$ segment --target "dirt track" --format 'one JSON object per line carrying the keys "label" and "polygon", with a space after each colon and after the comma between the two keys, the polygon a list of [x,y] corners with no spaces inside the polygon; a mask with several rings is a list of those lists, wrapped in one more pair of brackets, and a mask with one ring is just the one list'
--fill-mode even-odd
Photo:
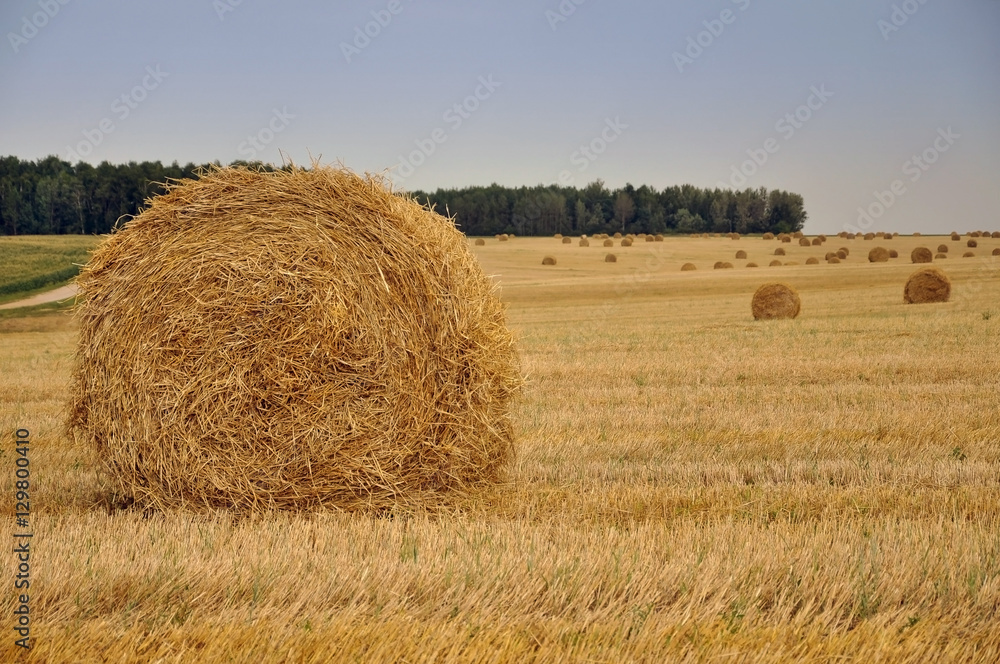
{"label": "dirt track", "polygon": [[9,309],[32,306],[66,299],[75,296],[77,292],[77,288],[75,284],[72,284],[61,287],[20,300],[7,303],[0,305],[0,309]]}

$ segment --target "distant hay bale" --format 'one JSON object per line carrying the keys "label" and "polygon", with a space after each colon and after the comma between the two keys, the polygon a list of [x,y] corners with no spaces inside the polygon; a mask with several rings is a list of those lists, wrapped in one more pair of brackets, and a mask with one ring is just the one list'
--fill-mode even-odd
{"label": "distant hay bale", "polygon": [[659,242],[663,242],[665,237],[661,234],[656,234],[654,237],[654,241]]}
{"label": "distant hay bale", "polygon": [[963,258],[970,258],[975,256],[975,252],[968,251],[963,253]]}
{"label": "distant hay bale", "polygon": [[799,245],[807,247],[811,246],[811,243],[809,239],[803,237],[799,239]]}
{"label": "distant hay bale", "polygon": [[509,235],[508,233],[508,238],[511,239],[511,240],[516,238],[517,237],[515,234],[511,233]]}
{"label": "distant hay bale", "polygon": [[917,247],[911,251],[911,263],[930,263],[933,259],[933,255],[929,248],[923,247]]}
{"label": "distant hay bale", "polygon": [[799,231],[797,231],[792,234],[793,239],[799,239],[804,237],[804,236],[803,232]]}
{"label": "distant hay bale", "polygon": [[936,259],[944,259],[948,258],[948,254],[942,253],[938,253],[933,257]]}
{"label": "distant hay bale", "polygon": [[613,240],[609,239],[605,239],[603,242],[603,246],[606,247],[612,247],[614,244]]}
{"label": "distant hay bale", "polygon": [[769,232],[765,232],[762,237],[763,240],[773,240],[775,237],[773,233]]}
{"label": "distant hay bale", "polygon": [[846,260],[849,255],[849,252],[845,249],[841,249],[836,252],[836,253],[835,257],[841,260]]}
{"label": "distant hay bale", "polygon": [[786,255],[786,253],[784,249],[780,247],[779,247],[774,250],[773,256],[774,255],[778,256],[782,256]]}
{"label": "distant hay bale", "polygon": [[978,238],[982,236],[982,233],[978,231],[973,231],[968,234],[970,238]]}
{"label": "distant hay bale", "polygon": [[811,245],[814,246],[820,246],[823,244],[823,240],[817,237],[812,240]]}
{"label": "distant hay bale", "polygon": [[1000,256],[1000,247],[993,249],[992,254],[994,256]]}
{"label": "distant hay bale", "polygon": [[792,239],[793,238],[789,235],[785,235],[781,237],[781,242],[784,243],[791,243]]}
{"label": "distant hay bale", "polygon": [[723,262],[721,270],[722,269],[733,269],[734,267],[733,263],[727,262]]}
{"label": "distant hay bale", "polygon": [[572,238],[568,237],[563,237],[561,241],[562,244],[571,244],[572,242]]}
{"label": "distant hay bale", "polygon": [[853,233],[849,233],[845,236],[846,238],[847,239],[852,240],[856,239],[857,235]]}
{"label": "distant hay bale", "polygon": [[826,242],[828,237],[823,234],[821,234],[816,237],[821,241],[819,242]]}
{"label": "distant hay bale", "polygon": [[754,262],[748,262],[746,265],[747,268],[757,268],[758,266],[758,264]]}
{"label": "distant hay bale", "polygon": [[838,255],[842,252],[845,256],[845,257],[849,255],[850,253],[850,249],[846,247],[842,247],[837,251]]}
{"label": "distant hay bale", "polygon": [[590,245],[589,240],[585,238],[581,238],[578,244],[579,244],[580,247],[589,247]]}
{"label": "distant hay bale", "polygon": [[616,232],[613,236],[614,239],[620,239],[622,238],[622,234],[620,232]]}
{"label": "distant hay bale", "polygon": [[506,234],[500,234],[499,238],[497,239],[501,242],[505,242],[509,240],[509,236]]}
{"label": "distant hay bale", "polygon": [[691,263],[686,263],[681,266],[681,271],[693,271],[697,269],[695,265]]}
{"label": "distant hay bale", "polygon": [[945,244],[941,244],[937,247],[937,251],[941,253],[948,253],[949,249],[949,246]]}
{"label": "distant hay bale", "polygon": [[801,300],[796,290],[787,284],[776,282],[761,285],[754,293],[751,304],[751,308],[754,319],[759,320],[786,319],[793,319],[799,315],[801,308]]}
{"label": "distant hay bale", "polygon": [[722,269],[722,268],[724,264],[722,261],[716,261],[713,267],[715,269]]}
{"label": "distant hay bale", "polygon": [[655,240],[653,236],[651,235],[647,235],[644,237],[644,241],[647,242],[654,242]]}
{"label": "distant hay bale", "polygon": [[868,259],[870,263],[881,262],[887,262],[889,259],[889,251],[881,246],[879,246],[869,250]]}
{"label": "distant hay bale", "polygon": [[918,270],[909,277],[904,289],[904,303],[927,303],[946,302],[950,299],[951,287],[951,282],[945,273],[938,269],[932,267]]}
{"label": "distant hay bale", "polygon": [[969,239],[966,244],[968,248],[974,248],[978,247],[978,245],[977,240],[973,239]]}
{"label": "distant hay bale", "polygon": [[890,249],[889,252],[889,258],[898,258],[899,255],[897,250],[895,249]]}
{"label": "distant hay bale", "polygon": [[819,260],[815,257],[811,257],[806,260],[806,264],[808,265],[812,265],[819,264]]}
{"label": "distant hay bale", "polygon": [[778,260],[772,260],[769,264],[770,267],[773,267],[782,266],[782,262]]}
{"label": "distant hay bale", "polygon": [[735,257],[737,259],[745,259],[747,258],[747,254],[745,250],[740,250],[736,252]]}
{"label": "distant hay bale", "polygon": [[865,241],[869,241],[874,239],[876,237],[874,233],[869,232],[864,235],[863,238]]}
{"label": "distant hay bale", "polygon": [[991,235],[992,239],[1000,239],[1000,231],[993,231]]}
{"label": "distant hay bale", "polygon": [[731,234],[731,239],[733,240],[737,240],[741,239],[741,237],[740,233],[734,232],[732,233]]}
{"label": "distant hay bale", "polygon": [[484,239],[482,238],[477,238],[474,243],[477,246],[484,246],[486,243]]}
{"label": "distant hay bale", "polygon": [[626,237],[621,240],[620,245],[620,246],[624,247],[628,247],[632,246],[633,242],[632,239]]}
{"label": "distant hay bale", "polygon": [[833,257],[837,256],[837,252],[827,252],[824,257],[824,260],[828,260],[832,257]]}
{"label": "distant hay bale", "polygon": [[921,237],[921,233],[919,232],[913,232],[912,235],[912,237]]}
{"label": "distant hay bale", "polygon": [[69,428],[75,440],[92,448],[116,499],[152,509],[232,509],[239,512],[325,508],[386,510],[398,506],[433,505],[500,481],[515,451],[510,406],[522,382],[515,346],[498,292],[452,221],[430,211],[412,199],[391,193],[389,180],[314,164],[310,170],[294,168],[265,172],[241,168],[215,168],[195,179],[172,183],[139,214],[102,242],[78,277],[79,338],[72,376]]}
{"label": "distant hay bale", "polygon": [[959,241],[961,240],[961,236],[956,232],[952,232],[950,239],[953,241]]}
{"label": "distant hay bale", "polygon": [[617,258],[615,254],[611,253],[608,253],[605,257],[605,262],[610,263],[612,263],[617,262]]}
{"label": "distant hay bale", "polygon": [[551,266],[556,265],[556,258],[551,256],[545,256],[542,261],[542,266]]}
{"label": "distant hay bale", "polygon": [[843,259],[839,258],[839,253],[838,251],[838,256],[830,257],[832,258],[827,259],[827,263],[830,264],[839,264],[841,260]]}
{"label": "distant hay bale", "polygon": [[560,233],[555,233],[554,236],[555,239],[562,239],[563,237],[564,236]]}

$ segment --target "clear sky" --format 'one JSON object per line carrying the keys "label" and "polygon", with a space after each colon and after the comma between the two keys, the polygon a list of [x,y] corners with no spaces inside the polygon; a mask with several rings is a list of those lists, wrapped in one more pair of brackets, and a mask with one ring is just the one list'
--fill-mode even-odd
{"label": "clear sky", "polygon": [[343,2],[256,0],[3,0],[0,4],[0,86],[0,154],[35,159],[54,154],[71,161],[229,162],[240,158],[308,164],[310,155],[360,171],[391,171],[401,189],[488,185],[585,184],[600,177],[612,188],[625,184],[769,187],[801,193],[809,213],[806,231],[832,233],[851,227],[926,233],[1000,228],[1000,0],[664,0],[386,0]]}

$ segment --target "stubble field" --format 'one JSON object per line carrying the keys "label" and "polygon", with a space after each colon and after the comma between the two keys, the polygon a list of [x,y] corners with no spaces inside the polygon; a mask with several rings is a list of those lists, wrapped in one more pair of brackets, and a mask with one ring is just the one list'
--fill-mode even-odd
{"label": "stubble field", "polygon": [[[226,514],[147,514],[109,509],[91,452],[66,439],[62,431],[75,335],[73,321],[62,312],[0,318],[0,414],[4,537],[10,543],[14,517],[13,430],[27,427],[32,437],[32,651],[22,653],[5,627],[0,660],[35,662],[385,662],[1000,661],[1000,257],[990,256],[1000,239],[980,239],[973,258],[961,258],[967,244],[942,237],[847,240],[831,237],[824,247],[782,244],[794,266],[767,267],[778,241],[680,238],[625,247],[563,245],[553,238],[520,238],[473,247],[486,270],[500,281],[528,380],[516,413],[519,454],[506,484],[487,494],[425,513],[276,515],[238,520]],[[953,280],[952,301],[942,305],[904,305],[902,294],[914,246],[950,245],[949,258],[935,261]],[[776,279],[798,288],[803,312],[795,321],[754,322],[749,311],[755,287]],[[16,603],[12,580],[0,596],[0,610],[8,624]],[[887,263],[868,264],[868,250],[879,245],[900,253]],[[821,259],[842,246],[851,249],[849,259],[832,266]],[[733,262],[732,270],[712,270],[715,261]]]}

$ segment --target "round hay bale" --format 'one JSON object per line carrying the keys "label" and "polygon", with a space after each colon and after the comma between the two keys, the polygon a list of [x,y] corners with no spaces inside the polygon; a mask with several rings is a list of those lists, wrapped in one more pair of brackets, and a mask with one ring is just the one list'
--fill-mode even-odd
{"label": "round hay bale", "polygon": [[763,240],[773,240],[775,237],[773,233],[769,232],[765,232],[762,237]]}
{"label": "round hay bale", "polygon": [[621,240],[620,245],[620,246],[625,247],[627,247],[632,246],[633,243],[632,239],[626,237]]}
{"label": "round hay bale", "polygon": [[811,257],[806,260],[806,264],[808,265],[812,265],[819,264],[819,259],[815,257]]}
{"label": "round hay bale", "polygon": [[792,238],[799,239],[804,237],[804,236],[803,232],[799,231],[797,231],[792,234]]}
{"label": "round hay bale", "polygon": [[691,263],[686,263],[681,266],[681,271],[693,271],[697,269],[695,265]]}
{"label": "round hay bale", "polygon": [[968,251],[963,253],[963,258],[970,258],[975,256],[975,252]]}
{"label": "round hay bale", "polygon": [[482,238],[477,238],[474,243],[477,246],[484,246],[486,243],[484,239]]}
{"label": "round hay bale", "polygon": [[873,263],[878,262],[887,262],[889,259],[889,251],[881,246],[878,246],[869,251],[868,258],[869,262]]}
{"label": "round hay bale", "polygon": [[748,262],[746,265],[747,268],[757,268],[758,266],[758,264],[754,262]]}
{"label": "round hay bale", "polygon": [[655,241],[653,236],[651,235],[647,235],[644,237],[644,241],[647,242],[653,242]]}
{"label": "round hay bale", "polygon": [[966,244],[968,248],[974,248],[978,247],[978,245],[977,240],[973,239],[969,239]]}
{"label": "round hay bale", "polygon": [[891,259],[898,258],[899,255],[897,250],[895,249],[890,249],[889,252],[889,258]]}
{"label": "round hay bale", "polygon": [[809,239],[805,238],[800,238],[799,241],[799,245],[807,247],[811,246],[811,243]]}
{"label": "round hay bale", "polygon": [[849,254],[848,250],[842,249],[837,251],[835,257],[841,260],[846,260]]}
{"label": "round hay bale", "polygon": [[664,236],[660,234],[658,234],[654,236],[654,240],[657,242],[663,242],[664,240]]}
{"label": "round hay bale", "polygon": [[869,232],[864,235],[863,238],[865,241],[869,241],[874,239],[876,237],[874,233]]}
{"label": "round hay bale", "polygon": [[613,240],[609,239],[605,239],[603,242],[603,246],[606,247],[612,247],[614,244]]}
{"label": "round hay bale", "polygon": [[617,262],[617,258],[615,254],[609,253],[605,256],[605,262],[610,263],[612,263]]}
{"label": "round hay bale", "polygon": [[945,259],[949,256],[948,255],[944,253],[938,253],[933,257],[936,259]]}
{"label": "round hay bale", "polygon": [[499,242],[505,242],[509,240],[509,236],[506,234],[500,234],[498,238]]}
{"label": "round hay bale", "polygon": [[832,257],[838,256],[836,252],[827,252],[824,257],[824,260],[828,260]]}
{"label": "round hay bale", "polygon": [[828,264],[839,264],[842,260],[839,256],[839,251],[837,256],[832,257],[827,260]]}
{"label": "round hay bale", "polygon": [[453,222],[393,192],[387,179],[314,164],[310,170],[294,168],[265,172],[241,168],[214,168],[197,179],[172,183],[138,215],[102,242],[80,274],[77,313],[79,328],[68,425],[75,439],[93,448],[115,499],[150,508],[232,509],[237,512],[323,508],[383,510],[399,505],[433,505],[502,480],[515,449],[510,408],[522,381],[513,337],[505,323],[504,305]]}
{"label": "round hay bale", "polygon": [[784,243],[791,243],[792,239],[792,237],[788,235],[785,235],[781,237],[781,242]]}
{"label": "round hay bale", "polygon": [[734,232],[730,235],[732,240],[737,240],[741,239],[741,237],[740,233]]}
{"label": "round hay bale", "polygon": [[737,259],[745,259],[747,258],[747,254],[745,250],[740,250],[736,252],[735,257]]}
{"label": "round hay bale", "polygon": [[992,254],[994,256],[1000,256],[1000,247],[993,249]]}
{"label": "round hay bale", "polygon": [[904,289],[904,303],[924,303],[945,302],[949,300],[951,289],[951,282],[945,273],[935,267],[921,269],[913,273],[909,278]]}
{"label": "round hay bale", "polygon": [[727,262],[723,262],[721,269],[733,269],[734,267],[733,263]]}
{"label": "round hay bale", "polygon": [[778,260],[772,260],[769,264],[770,267],[782,266],[782,262]]}
{"label": "round hay bale", "polygon": [[992,239],[1000,239],[1000,231],[993,231],[991,235]]}
{"label": "round hay bale", "polygon": [[563,237],[561,241],[562,244],[571,244],[572,242],[572,238],[568,237]]}
{"label": "round hay bale", "polygon": [[823,244],[823,240],[817,237],[812,240],[811,245],[814,246],[820,246]]}
{"label": "round hay bale", "polygon": [[795,318],[799,315],[801,308],[801,300],[796,290],[789,285],[777,282],[763,284],[755,292],[752,299],[751,308],[754,319],[763,320]]}
{"label": "round hay bale", "polygon": [[948,253],[949,249],[949,246],[945,244],[941,244],[937,247],[937,251],[940,253]]}
{"label": "round hay bale", "polygon": [[620,239],[622,238],[622,234],[620,232],[616,232],[613,236],[614,239]]}
{"label": "round hay bale", "polygon": [[555,239],[562,239],[563,237],[564,236],[560,233],[555,233],[554,236]]}
{"label": "round hay bale", "polygon": [[838,250],[838,256],[841,252],[844,254],[844,258],[850,254],[850,249],[846,247],[842,247]]}
{"label": "round hay bale", "polygon": [[516,235],[512,233],[510,233],[509,235],[508,233],[508,238],[511,239],[515,239],[516,237]]}
{"label": "round hay bale", "polygon": [[828,237],[823,234],[821,234],[816,237],[822,242],[826,242]]}
{"label": "round hay bale", "polygon": [[959,241],[961,240],[961,236],[956,232],[952,232],[950,239],[953,241]]}
{"label": "round hay bale", "polygon": [[722,269],[724,265],[725,264],[721,261],[716,261],[713,267],[715,269]]}
{"label": "round hay bale", "polygon": [[978,238],[982,236],[982,233],[979,231],[973,231],[969,233],[968,232],[968,236],[972,238]]}
{"label": "round hay bale", "polygon": [[555,257],[549,256],[545,256],[542,261],[542,266],[549,266],[556,265],[556,261]]}
{"label": "round hay bale", "polygon": [[911,263],[927,263],[932,262],[933,256],[932,252],[927,247],[917,247],[911,251]]}
{"label": "round hay bale", "polygon": [[783,256],[787,254],[786,253],[784,249],[780,247],[779,247],[777,248],[776,248],[773,255],[779,256]]}
{"label": "round hay bale", "polygon": [[912,235],[912,237],[920,237],[921,235],[921,233],[919,232],[913,232]]}
{"label": "round hay bale", "polygon": [[589,240],[584,237],[578,243],[580,247],[589,247],[590,245]]}

